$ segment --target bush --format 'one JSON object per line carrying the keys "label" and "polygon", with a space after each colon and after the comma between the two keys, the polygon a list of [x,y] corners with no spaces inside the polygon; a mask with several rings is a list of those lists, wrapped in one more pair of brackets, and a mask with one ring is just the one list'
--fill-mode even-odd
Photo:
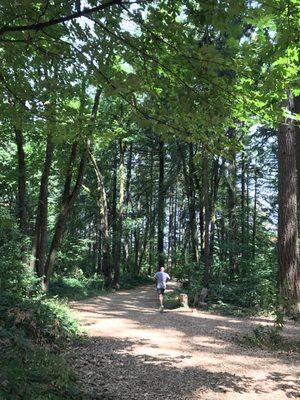
{"label": "bush", "polygon": [[[52,296],[57,296],[69,300],[78,300],[94,296],[100,295],[107,292],[104,288],[104,284],[103,277],[97,275],[88,278],[84,276],[82,272],[77,271],[76,275],[67,277],[55,276],[51,281],[49,294]],[[120,287],[123,289],[129,289],[139,285],[153,283],[153,278],[146,275],[136,275],[127,273],[120,276]]]}
{"label": "bush", "polygon": [[153,284],[154,280],[153,278],[147,275],[138,275],[127,273],[123,273],[120,278],[120,287],[124,289],[130,289],[135,287],[139,285],[149,284]]}
{"label": "bush", "polygon": [[18,231],[15,221],[9,216],[5,210],[0,209],[0,344],[0,399],[9,400],[21,399],[26,400],[58,400],[64,398],[77,399],[72,390],[74,378],[66,361],[54,351],[61,344],[63,339],[76,335],[78,328],[76,321],[72,319],[66,306],[56,299],[45,299],[40,287],[40,281],[35,277],[30,268],[20,261],[20,244],[23,240]]}
{"label": "bush", "polygon": [[221,301],[224,303],[232,304],[240,307],[253,308],[258,307],[267,310],[271,310],[275,304],[276,298],[275,286],[271,280],[265,278],[257,279],[251,277],[242,279],[235,283],[219,284],[210,285],[210,299],[214,301]]}
{"label": "bush", "polygon": [[35,294],[37,293],[39,284],[38,280],[34,275],[29,267],[21,262],[20,245],[25,239],[19,234],[16,223],[9,215],[6,211],[0,208],[0,294],[3,296],[8,295],[12,296],[16,299],[21,299],[25,297],[30,293]]}
{"label": "bush", "polygon": [[75,399],[74,386],[74,376],[65,359],[61,357],[57,354],[43,347],[39,347],[35,345],[21,334],[17,334],[0,328],[0,399],[11,400],[19,399],[26,400],[59,400],[63,398]]}
{"label": "bush", "polygon": [[177,264],[175,268],[174,267],[172,272],[173,274],[183,286],[184,288],[188,288],[189,290],[193,290],[195,285],[197,287],[201,286],[202,278],[202,273],[203,267],[199,268],[199,266],[194,263],[190,263],[188,264]]}
{"label": "bush", "polygon": [[79,300],[91,296],[96,295],[103,292],[103,281],[102,277],[95,276],[91,278],[87,278],[83,275],[79,275],[71,277],[59,277],[57,276],[53,278],[50,284],[50,290],[49,292],[50,296],[56,296],[70,300]]}
{"label": "bush", "polygon": [[21,301],[17,301],[12,297],[8,297],[0,296],[0,327],[14,331],[20,331],[28,338],[43,342],[56,341],[68,338],[77,334],[79,330],[77,322],[70,315],[69,309],[56,299],[25,299]]}
{"label": "bush", "polygon": [[282,337],[280,334],[280,330],[275,327],[271,326],[272,327],[268,326],[259,325],[253,329],[253,333],[250,335],[248,337],[249,342],[254,345],[264,348],[276,348],[282,341]]}

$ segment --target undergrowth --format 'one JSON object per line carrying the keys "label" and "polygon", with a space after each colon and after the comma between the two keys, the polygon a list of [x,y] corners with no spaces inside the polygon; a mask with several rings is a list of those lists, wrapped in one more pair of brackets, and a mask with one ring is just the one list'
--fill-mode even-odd
{"label": "undergrowth", "polygon": [[75,338],[78,332],[78,324],[69,314],[66,306],[55,300],[38,298],[34,299],[26,298],[16,301],[10,296],[0,296],[0,399],[7,400],[21,399],[26,400],[58,400],[63,398],[74,399],[79,399],[74,388],[75,378],[66,360],[58,354],[67,340]]}
{"label": "undergrowth", "polygon": [[19,234],[15,223],[6,212],[0,209],[0,225],[5,220],[4,228],[0,230],[0,400],[42,400],[81,399],[80,395],[76,394],[74,375],[66,360],[58,354],[66,342],[76,337],[79,332],[77,322],[72,318],[66,305],[56,299],[47,299],[42,291],[39,280],[28,266],[20,261],[20,251],[19,244],[23,239]]}
{"label": "undergrowth", "polygon": [[[108,290],[104,288],[103,278],[99,276],[89,277],[80,274],[76,276],[67,277],[55,276],[52,280],[50,287],[50,291],[49,295],[53,297],[56,296],[68,300],[79,300],[108,293]],[[122,274],[120,278],[120,289],[130,289],[140,285],[153,283],[153,278],[146,275],[139,276],[132,274]]]}
{"label": "undergrowth", "polygon": [[277,351],[300,353],[300,340],[292,340],[282,335],[281,328],[275,325],[273,326],[265,326],[260,324],[256,327],[255,327],[251,333],[244,336],[241,341],[241,344],[247,345],[251,347],[258,347],[262,349]]}

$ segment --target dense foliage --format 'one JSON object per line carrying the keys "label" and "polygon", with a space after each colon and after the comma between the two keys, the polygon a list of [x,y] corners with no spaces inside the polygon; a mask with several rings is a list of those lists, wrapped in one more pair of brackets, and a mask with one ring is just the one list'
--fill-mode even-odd
{"label": "dense foliage", "polygon": [[[130,2],[121,0],[70,2],[56,0],[44,2],[4,1],[0,11],[0,86],[2,105],[0,113],[0,284],[1,336],[13,346],[21,346],[20,339],[45,342],[76,333],[77,328],[57,300],[48,300],[44,292],[66,298],[81,298],[106,290],[147,282],[159,266],[164,265],[172,275],[183,283],[192,298],[208,287],[211,302],[254,308],[273,309],[282,304],[287,312],[295,315],[300,309],[300,275],[298,241],[300,145],[299,116],[299,6],[298,0],[237,1],[151,0]],[[28,398],[33,398],[23,384],[32,378],[30,365],[38,365],[41,353],[34,349],[20,386]],[[70,374],[66,371],[57,387],[69,386]],[[46,366],[56,362],[46,350],[42,350]],[[5,365],[14,365],[17,370],[25,366],[12,360]],[[16,392],[4,385],[0,389],[14,396]]]}

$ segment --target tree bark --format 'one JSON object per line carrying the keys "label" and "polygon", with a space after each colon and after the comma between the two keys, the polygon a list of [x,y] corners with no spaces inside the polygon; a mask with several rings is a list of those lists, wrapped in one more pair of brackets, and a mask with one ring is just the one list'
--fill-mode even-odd
{"label": "tree bark", "polygon": [[[284,122],[280,124],[278,132],[278,166],[279,174],[278,178],[279,188],[279,201],[278,230],[278,280],[279,292],[283,299],[286,311],[291,314],[296,314],[300,312],[300,276],[299,259],[298,236],[297,209],[297,179],[296,156],[295,150],[296,146],[295,127],[292,119],[286,118]],[[293,96],[288,92],[287,107],[289,111],[294,112]]]}
{"label": "tree bark", "polygon": [[247,245],[246,250],[247,258],[250,258],[251,254],[250,253],[249,243],[248,243],[250,236],[250,177],[249,164],[248,162],[246,169],[246,187],[247,185],[246,192],[246,239]]}
{"label": "tree bark", "polygon": [[204,230],[204,267],[203,282],[203,286],[207,288],[209,284],[210,278],[210,220],[211,222],[210,197],[209,193],[210,191],[208,175],[209,177],[209,170],[208,159],[206,155],[204,155],[203,160],[203,182],[204,204],[204,223],[205,221]]}
{"label": "tree bark", "polygon": [[141,204],[140,195],[138,195],[136,207],[135,220],[136,218],[136,225],[134,229],[134,252],[135,256],[134,263],[134,270],[135,274],[138,274],[139,263],[140,243],[140,228],[138,223],[137,222],[140,215],[141,209]]}
{"label": "tree bark", "polygon": [[169,197],[168,214],[168,267],[171,271],[172,269],[173,257],[172,258],[174,239],[173,241],[174,228],[173,230],[174,220],[174,187],[173,187],[171,188],[170,189]]}
{"label": "tree bark", "polygon": [[185,159],[184,149],[180,146],[180,153],[183,169],[185,188],[187,196],[188,201],[189,221],[190,242],[191,246],[191,261],[198,264],[199,260],[198,247],[196,223],[195,199],[195,195],[192,172],[193,174],[192,162],[193,154],[193,150],[190,146],[189,151],[189,171],[186,164]]}
{"label": "tree bark", "polygon": [[219,159],[215,159],[213,163],[212,173],[211,186],[211,193],[210,216],[210,232],[209,255],[209,265],[210,263],[209,269],[211,266],[213,261],[214,249],[215,237],[216,215],[216,207],[218,196],[218,192],[221,175],[224,163],[224,161],[220,166]]}
{"label": "tree bark", "polygon": [[246,243],[245,233],[246,231],[245,227],[246,227],[245,209],[246,189],[246,170],[245,155],[246,154],[242,153],[241,166],[241,219],[240,224],[241,222],[241,249],[242,259],[243,261],[246,255],[245,249]]}
{"label": "tree bark", "polygon": [[174,220],[173,227],[173,241],[172,262],[171,267],[170,274],[171,278],[173,274],[173,268],[176,268],[177,264],[177,242],[178,242],[177,238],[178,222],[177,224],[178,212],[178,192],[177,183],[176,181],[175,192],[174,204],[173,219]]}
{"label": "tree bark", "polygon": [[165,158],[164,142],[160,140],[159,143],[159,179],[158,192],[157,215],[157,234],[158,236],[157,241],[158,263],[158,267],[164,267],[164,231],[165,209],[164,211],[165,205],[165,199],[164,180]]}
{"label": "tree bark", "polygon": [[104,278],[104,285],[107,289],[111,286],[112,282],[112,275],[111,256],[110,243],[109,232],[108,213],[107,196],[103,177],[101,173],[96,160],[91,151],[89,153],[90,159],[92,163],[96,177],[98,189],[98,197],[97,201],[98,205],[101,230],[102,248],[102,259],[101,263],[102,271]]}
{"label": "tree bark", "polygon": [[[24,147],[24,142],[23,133],[21,129],[14,127],[15,136],[15,140],[17,145],[18,173],[18,193],[17,197],[18,211],[18,215],[20,231],[23,236],[22,241],[28,234],[28,222],[27,218],[26,195],[26,169]],[[27,246],[22,243],[21,250],[21,259],[25,264],[27,261]]]}
{"label": "tree bark", "polygon": [[[236,160],[236,154],[234,150],[233,155],[233,159],[229,162],[228,171],[228,207],[229,229],[229,265],[230,272],[231,278],[238,274],[238,267],[237,244],[238,227],[237,212],[237,203],[236,194],[237,190],[236,185],[237,181]],[[235,137],[235,133],[234,129],[230,128],[228,132],[228,136],[230,139]]]}
{"label": "tree bark", "polygon": [[[132,167],[132,161],[133,149],[132,142],[129,147],[128,156],[127,168],[126,187],[125,203],[126,217],[130,217],[131,213],[131,189]],[[124,253],[125,258],[124,263],[125,269],[128,273],[130,270],[130,253],[129,248],[130,240],[130,232],[128,228],[127,227],[125,232],[124,239]]]}
{"label": "tree bark", "polygon": [[45,272],[44,266],[46,255],[47,230],[48,214],[48,188],[51,164],[52,164],[53,152],[54,148],[50,132],[47,136],[46,148],[44,165],[40,183],[40,188],[37,211],[35,229],[32,246],[32,256],[31,265],[32,269],[36,272],[39,277],[43,277]]}
{"label": "tree bark", "polygon": [[253,214],[253,218],[252,237],[252,259],[255,260],[256,254],[256,241],[257,221],[257,201],[258,181],[258,175],[259,173],[258,168],[255,168],[254,175],[254,199]]}
{"label": "tree bark", "polygon": [[143,237],[143,241],[141,249],[139,256],[138,262],[138,266],[137,273],[139,274],[141,270],[142,264],[144,257],[146,251],[148,238],[149,232],[149,219],[147,215],[145,226]]}
{"label": "tree bark", "polygon": [[155,264],[154,257],[155,247],[154,249],[155,239],[155,220],[156,212],[154,204],[154,176],[153,172],[154,158],[153,150],[151,151],[150,164],[150,188],[151,186],[149,205],[149,228],[150,232],[149,249],[149,257],[148,276],[152,275],[152,268]]}
{"label": "tree bark", "polygon": [[[300,122],[296,120],[295,124],[295,128],[296,148],[296,157],[297,177],[297,189],[298,209],[298,222],[300,219]],[[296,96],[294,99],[294,112],[298,114],[300,114],[300,96]],[[298,227],[299,229],[300,225],[300,223]]]}
{"label": "tree bark", "polygon": [[124,200],[125,176],[125,168],[124,159],[126,147],[125,143],[121,139],[119,142],[119,147],[120,159],[118,171],[119,191],[116,213],[116,229],[114,253],[114,264],[113,262],[114,270],[113,284],[116,288],[119,286],[120,276],[120,265],[121,251],[122,229],[123,222]]}

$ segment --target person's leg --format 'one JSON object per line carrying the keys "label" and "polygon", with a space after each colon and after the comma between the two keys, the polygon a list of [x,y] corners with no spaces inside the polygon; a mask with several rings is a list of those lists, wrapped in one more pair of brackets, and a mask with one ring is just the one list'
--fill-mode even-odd
{"label": "person's leg", "polygon": [[161,306],[163,306],[163,295],[160,291],[159,296],[160,307]]}
{"label": "person's leg", "polygon": [[162,312],[163,312],[164,308],[163,302],[164,300],[164,289],[158,289],[158,295],[160,304],[159,311]]}

